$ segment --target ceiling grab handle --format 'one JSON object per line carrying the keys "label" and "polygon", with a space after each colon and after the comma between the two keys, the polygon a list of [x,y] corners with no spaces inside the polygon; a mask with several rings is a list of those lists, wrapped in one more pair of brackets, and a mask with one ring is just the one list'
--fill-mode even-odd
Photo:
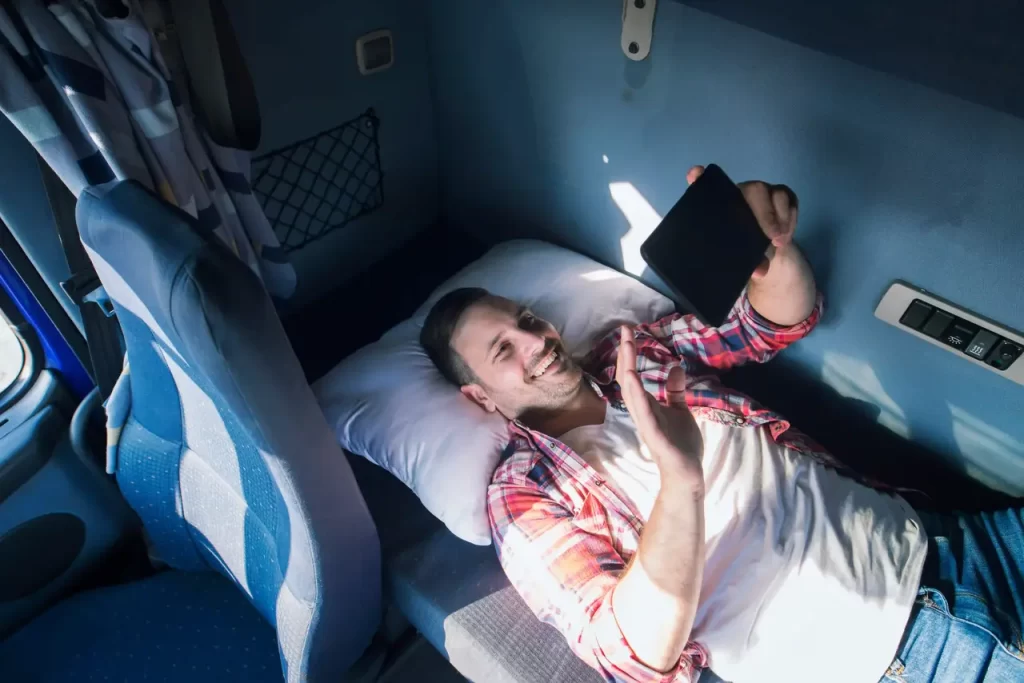
{"label": "ceiling grab handle", "polygon": [[630,59],[636,61],[642,61],[647,57],[651,49],[654,22],[657,0],[623,0],[621,47],[625,55]]}

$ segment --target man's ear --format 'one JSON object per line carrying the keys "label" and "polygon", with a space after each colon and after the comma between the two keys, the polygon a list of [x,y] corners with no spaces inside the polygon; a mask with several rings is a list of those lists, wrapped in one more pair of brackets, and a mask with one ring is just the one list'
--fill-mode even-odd
{"label": "man's ear", "polygon": [[496,405],[488,396],[481,386],[474,384],[469,384],[461,386],[461,392],[471,400],[479,405],[487,412],[492,413],[496,411]]}

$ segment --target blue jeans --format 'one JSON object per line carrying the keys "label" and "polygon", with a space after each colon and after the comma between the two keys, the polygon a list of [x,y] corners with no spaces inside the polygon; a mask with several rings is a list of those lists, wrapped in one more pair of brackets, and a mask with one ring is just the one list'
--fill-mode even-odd
{"label": "blue jeans", "polygon": [[888,683],[1010,683],[1024,680],[1024,640],[1021,633],[1024,620],[1024,510],[1007,510],[969,515],[920,514],[929,537],[928,555],[918,597],[895,660],[881,681]]}

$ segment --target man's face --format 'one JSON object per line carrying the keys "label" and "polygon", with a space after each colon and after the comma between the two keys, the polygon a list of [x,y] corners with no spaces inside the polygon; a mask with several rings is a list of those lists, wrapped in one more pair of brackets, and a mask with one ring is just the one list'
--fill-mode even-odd
{"label": "man's face", "polygon": [[490,296],[472,305],[463,313],[451,341],[452,346],[480,381],[462,388],[465,394],[489,411],[497,411],[510,419],[520,417],[529,412],[557,410],[579,391],[582,381],[582,371],[567,354],[557,331],[549,323],[536,317],[526,308],[506,299]]}

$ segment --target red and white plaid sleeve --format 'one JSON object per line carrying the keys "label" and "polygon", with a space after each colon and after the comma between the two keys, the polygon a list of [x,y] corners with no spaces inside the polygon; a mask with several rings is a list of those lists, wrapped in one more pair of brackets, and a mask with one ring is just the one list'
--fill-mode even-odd
{"label": "red and white plaid sleeve", "polygon": [[625,562],[613,547],[603,508],[590,499],[576,515],[555,502],[538,486],[528,482],[514,484],[497,481],[489,488],[488,507],[494,540],[502,566],[513,585],[539,619],[554,626],[566,639],[574,653],[610,681],[690,683],[696,677],[697,667],[706,665],[706,656],[698,645],[689,645],[675,668],[668,672],[658,672],[638,659],[623,635],[611,607],[611,594],[625,568]]}
{"label": "red and white plaid sleeve", "polygon": [[754,310],[745,291],[720,327],[709,327],[691,314],[669,316],[653,323],[639,326],[636,332],[647,333],[670,348],[680,357],[696,360],[711,368],[726,369],[749,362],[766,362],[787,346],[807,336],[819,322],[823,308],[823,296],[819,293],[814,308],[808,318],[794,326],[780,326],[766,319]]}

